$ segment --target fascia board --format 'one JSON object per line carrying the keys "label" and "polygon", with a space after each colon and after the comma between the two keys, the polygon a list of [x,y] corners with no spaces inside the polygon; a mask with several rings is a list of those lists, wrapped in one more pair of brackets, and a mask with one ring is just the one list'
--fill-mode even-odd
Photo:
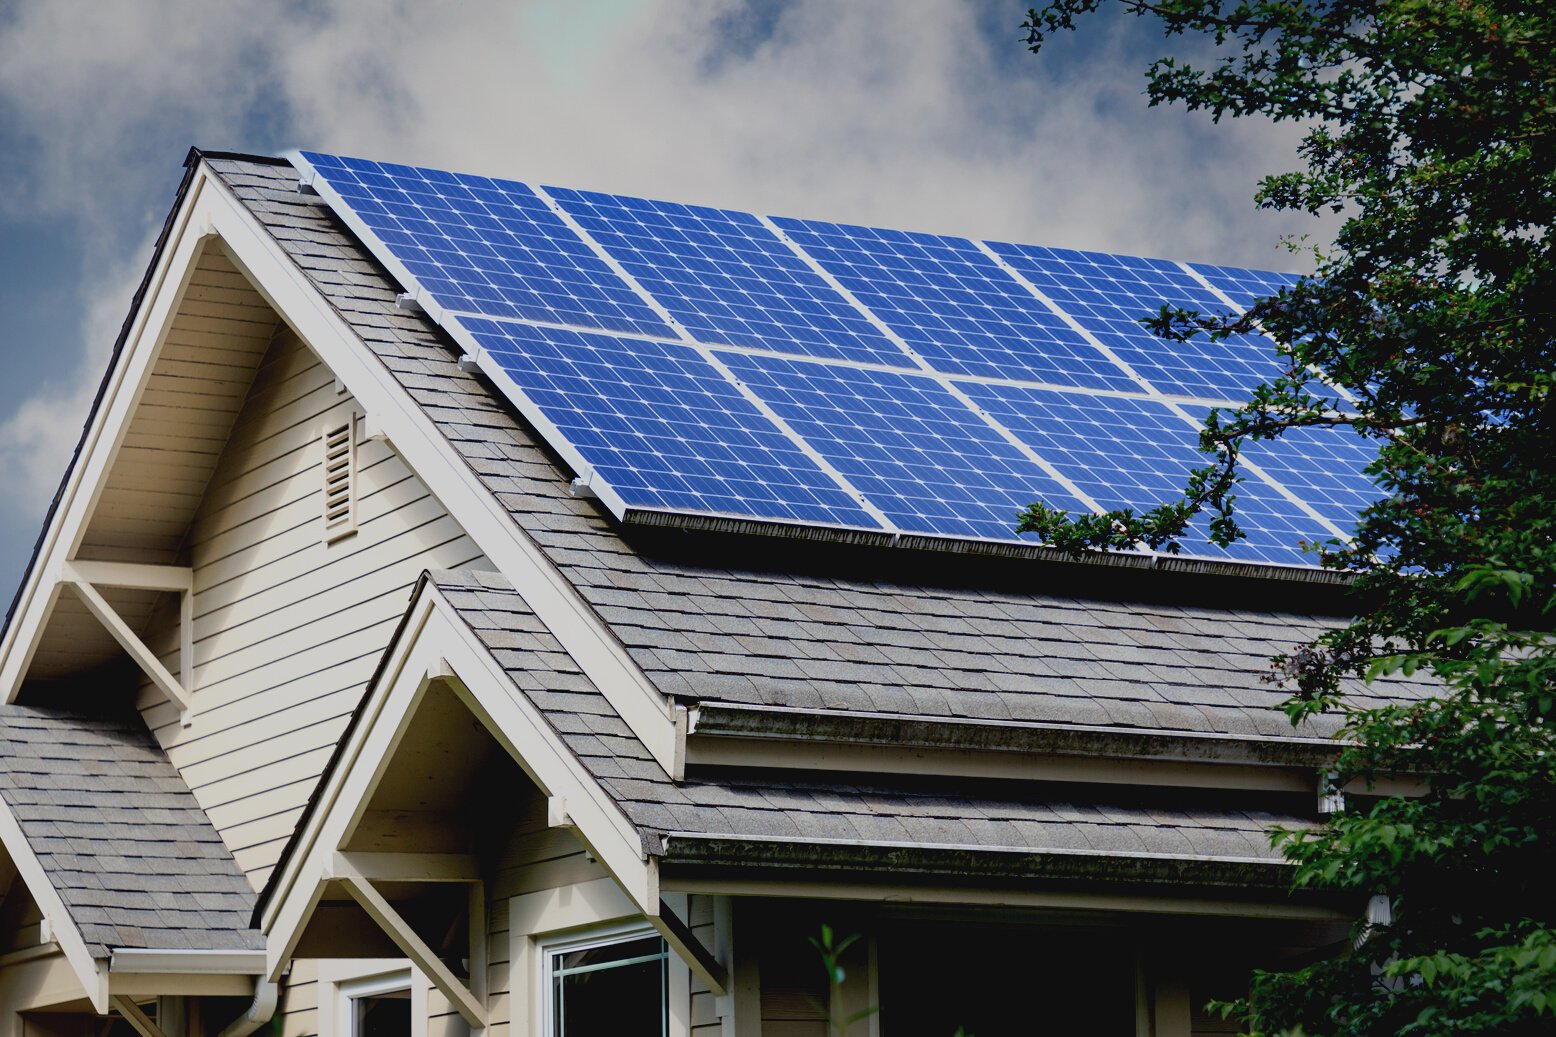
{"label": "fascia board", "polygon": [[15,866],[18,874],[50,923],[54,937],[81,984],[85,994],[99,1013],[107,1014],[109,997],[106,962],[95,957],[89,949],[74,918],[63,902],[26,838],[8,804],[0,799],[0,840]]}
{"label": "fascia board", "polygon": [[78,548],[136,406],[141,397],[202,248],[207,244],[212,233],[206,218],[207,175],[200,173],[192,181],[159,262],[114,367],[108,372],[104,392],[61,493],[61,499],[21,591],[12,620],[0,645],[0,690],[6,702],[14,702],[31,661],[43,625],[58,594],[58,570],[60,563],[72,557]]}
{"label": "fascia board", "polygon": [[229,255],[273,307],[325,363],[393,443],[397,453],[452,514],[480,549],[500,570],[666,770],[672,770],[677,748],[671,702],[633,661],[624,646],[572,584],[523,530],[382,362],[367,349],[343,317],[315,287],[256,218],[213,176],[200,201]]}
{"label": "fascia board", "polygon": [[364,713],[299,837],[298,848],[283,865],[285,872],[261,913],[260,925],[267,939],[267,968],[272,979],[285,967],[317,902],[323,881],[330,875],[335,854],[360,819],[389,760],[408,731],[410,717],[431,679],[444,679],[546,796],[564,796],[579,837],[646,915],[657,911],[658,896],[654,870],[644,854],[641,837],[604,791],[561,744],[544,719],[517,694],[510,679],[435,588],[425,584],[411,606],[412,615],[394,644],[384,670],[360,707]]}

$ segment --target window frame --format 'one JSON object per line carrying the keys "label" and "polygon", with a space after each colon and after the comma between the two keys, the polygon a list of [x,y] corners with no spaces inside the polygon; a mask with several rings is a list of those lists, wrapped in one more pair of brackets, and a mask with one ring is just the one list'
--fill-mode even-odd
{"label": "window frame", "polygon": [[326,959],[319,962],[318,984],[320,988],[318,1037],[355,1037],[355,1002],[358,998],[402,991],[410,991],[411,1037],[428,1037],[428,998],[430,983],[404,959]]}
{"label": "window frame", "polygon": [[[658,939],[665,955],[663,999],[665,1037],[688,1037],[690,1030],[689,1010],[690,994],[689,970],[657,929],[639,918],[585,929],[534,936],[537,968],[536,984],[539,1031],[534,1037],[551,1037],[555,1032],[555,1005],[554,961],[563,954],[604,947],[651,937]],[[686,1008],[677,1010],[684,1001]]]}

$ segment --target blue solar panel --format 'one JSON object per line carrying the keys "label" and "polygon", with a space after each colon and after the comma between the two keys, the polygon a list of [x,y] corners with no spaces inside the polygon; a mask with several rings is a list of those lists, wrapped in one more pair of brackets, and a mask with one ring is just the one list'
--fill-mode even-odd
{"label": "blue solar panel", "polygon": [[[958,386],[987,412],[1106,509],[1131,508],[1139,512],[1181,498],[1190,470],[1208,465],[1213,459],[1197,450],[1198,430],[1161,402],[1060,392],[1009,385],[963,383]],[[1236,512],[1249,537],[1225,549],[1208,542],[1208,520],[1202,517],[1183,539],[1182,551],[1194,555],[1294,564],[1308,562],[1300,548],[1302,540],[1326,539],[1330,534],[1302,510],[1260,481],[1247,477],[1237,490]]]}
{"label": "blue solar panel", "polygon": [[1279,439],[1246,443],[1242,454],[1345,532],[1351,531],[1361,510],[1386,495],[1363,470],[1377,457],[1377,448],[1348,429],[1313,427],[1287,430]]}
{"label": "blue solar panel", "polygon": [[581,325],[596,328],[670,336],[674,331],[524,183],[304,152],[315,171],[317,186],[334,190],[438,305],[449,311]]}
{"label": "blue solar panel", "polygon": [[744,346],[821,358],[844,359],[899,366],[912,366],[912,359],[751,214],[549,187],[551,196],[700,342]]}
{"label": "blue solar panel", "polygon": [[937,370],[950,374],[995,377],[1063,385],[1137,391],[1140,386],[967,239],[777,218],[774,222]]}
{"label": "blue solar panel", "polygon": [[[394,274],[427,299],[458,343],[484,353],[483,366],[563,455],[589,469],[612,507],[706,513],[880,530],[879,512],[904,532],[1011,541],[1018,512],[1036,499],[1074,512],[1086,508],[1031,452],[1104,507],[1146,509],[1179,496],[1188,470],[1205,464],[1194,429],[968,239],[791,220],[774,221],[808,260],[757,217],[743,213],[557,189],[551,201],[520,183],[308,153],[319,190]],[[1288,283],[1293,275],[1206,265],[1193,267],[1216,291],[1174,262],[994,243],[993,251],[1160,392],[1237,403],[1281,366],[1268,340],[1163,342],[1138,324],[1166,303],[1218,314],[1227,308],[1217,291],[1241,306]],[[1246,445],[1246,457],[1335,526],[1349,529],[1357,512],[1380,494],[1361,471],[1374,454],[1347,431],[1298,431],[1277,442]],[[1250,539],[1224,551],[1207,543],[1202,522],[1183,545],[1191,555],[1306,564],[1297,542],[1327,538],[1323,523],[1251,474],[1238,488],[1237,514]],[[743,386],[678,336],[661,311],[717,354]],[[925,372],[895,338],[972,398],[972,407]],[[1027,445],[1025,453],[988,425],[981,410]],[[790,427],[775,421],[741,391],[757,396]]]}
{"label": "blue solar panel", "polygon": [[1272,342],[1253,335],[1217,343],[1200,336],[1184,343],[1166,342],[1137,323],[1158,313],[1163,303],[1213,314],[1227,313],[1226,304],[1173,262],[991,242],[989,246],[1162,393],[1241,401],[1255,386],[1278,375],[1281,369]]}
{"label": "blue solar panel", "polygon": [[715,368],[689,347],[478,318],[460,318],[460,323],[533,404],[630,507],[698,511],[881,528],[840,486],[771,422]]}
{"label": "blue solar panel", "polygon": [[905,532],[1011,540],[1018,512],[1037,499],[1071,510],[1084,507],[1067,490],[1000,436],[940,384],[928,378],[771,357],[728,353],[720,355],[733,371],[878,508]]}
{"label": "blue solar panel", "polygon": [[1274,295],[1282,288],[1294,284],[1299,276],[1295,274],[1202,264],[1189,264],[1192,268],[1217,289],[1232,299],[1239,308],[1246,309],[1251,305],[1255,298]]}

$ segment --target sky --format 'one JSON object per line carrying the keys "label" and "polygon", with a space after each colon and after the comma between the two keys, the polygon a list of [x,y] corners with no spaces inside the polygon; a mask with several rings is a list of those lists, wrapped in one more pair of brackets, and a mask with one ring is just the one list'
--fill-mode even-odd
{"label": "sky", "polygon": [[1301,268],[1279,244],[1283,235],[1318,234],[1323,225],[1255,208],[1257,177],[1291,167],[1298,130],[1288,125],[1224,120],[1146,105],[1144,68],[1162,45],[1149,23],[1109,12],[1031,56],[1018,29],[1029,0],[178,0],[0,0],[0,557],[0,594],[7,602],[23,571],[182,173],[188,147],[270,154],[309,149],[744,210],[1095,250],[1282,269]]}

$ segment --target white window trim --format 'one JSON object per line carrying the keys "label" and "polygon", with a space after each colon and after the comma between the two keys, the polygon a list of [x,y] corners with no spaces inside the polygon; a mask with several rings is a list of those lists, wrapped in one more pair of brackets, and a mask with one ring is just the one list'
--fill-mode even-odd
{"label": "white window trim", "polygon": [[428,1037],[429,997],[431,983],[404,959],[323,959],[318,964],[319,1006],[318,1037],[353,1037],[354,999],[408,989],[411,995],[411,1037]]}
{"label": "white window trim", "polygon": [[666,952],[666,979],[667,1037],[690,1037],[691,974],[689,968],[652,925],[638,918],[577,930],[536,935],[531,937],[535,967],[532,990],[536,993],[533,1017],[534,1037],[551,1037],[553,1014],[552,960],[558,954],[576,950],[610,945],[650,937],[660,940]]}

